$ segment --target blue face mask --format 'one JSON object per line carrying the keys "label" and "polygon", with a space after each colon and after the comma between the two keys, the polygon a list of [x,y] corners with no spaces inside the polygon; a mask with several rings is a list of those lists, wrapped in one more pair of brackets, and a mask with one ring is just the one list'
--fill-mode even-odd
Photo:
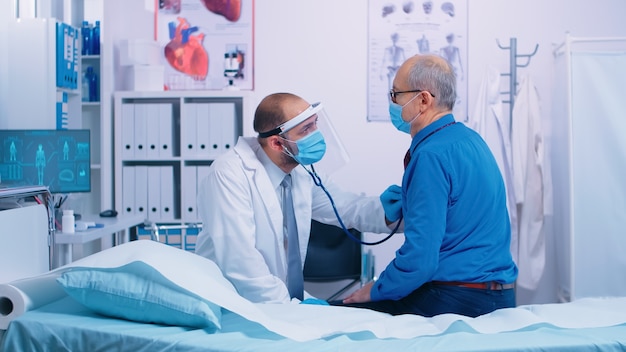
{"label": "blue face mask", "polygon": [[400,131],[406,133],[410,135],[411,123],[421,115],[421,112],[417,115],[409,122],[404,121],[402,118],[402,109],[420,94],[418,94],[404,105],[400,105],[394,102],[390,102],[389,107],[389,112],[391,121],[394,126]]}
{"label": "blue face mask", "polygon": [[309,165],[320,161],[324,155],[326,150],[326,143],[320,130],[316,130],[295,142],[298,150],[298,154],[294,155],[285,147],[286,152],[302,165]]}

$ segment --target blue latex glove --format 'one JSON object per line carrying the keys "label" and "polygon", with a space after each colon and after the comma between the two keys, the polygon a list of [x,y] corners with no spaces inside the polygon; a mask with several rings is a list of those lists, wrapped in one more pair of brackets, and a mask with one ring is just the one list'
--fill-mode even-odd
{"label": "blue latex glove", "polygon": [[300,302],[300,304],[304,304],[321,305],[328,305],[330,304],[326,301],[321,299],[311,298],[307,298]]}
{"label": "blue latex glove", "polygon": [[395,222],[401,217],[402,213],[402,204],[401,200],[402,196],[402,190],[400,186],[396,185],[390,185],[380,196],[381,203],[384,209],[385,217],[391,222]]}

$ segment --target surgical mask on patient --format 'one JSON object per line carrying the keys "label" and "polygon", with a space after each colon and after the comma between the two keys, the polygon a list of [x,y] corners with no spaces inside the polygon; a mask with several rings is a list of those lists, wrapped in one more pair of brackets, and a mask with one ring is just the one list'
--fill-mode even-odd
{"label": "surgical mask on patient", "polygon": [[295,144],[298,152],[294,155],[287,147],[283,146],[283,147],[287,154],[291,156],[298,162],[303,165],[310,165],[321,160],[326,151],[326,143],[320,130],[316,130],[296,141],[293,141],[283,138],[285,140]]}
{"label": "surgical mask on patient", "polygon": [[417,95],[407,102],[406,104],[402,105],[392,102],[390,102],[389,109],[390,116],[392,124],[400,131],[410,134],[411,123],[421,115],[421,112],[416,115],[411,121],[407,122],[402,119],[402,112],[404,107],[421,94],[417,94]]}

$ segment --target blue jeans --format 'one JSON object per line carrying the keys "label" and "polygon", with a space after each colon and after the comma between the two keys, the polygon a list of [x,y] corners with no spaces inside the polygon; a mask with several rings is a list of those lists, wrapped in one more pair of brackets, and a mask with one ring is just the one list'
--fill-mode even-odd
{"label": "blue jeans", "polygon": [[344,304],[340,301],[330,301],[330,305],[337,305],[372,309],[372,310],[389,313],[393,315],[406,314],[414,314],[429,317],[445,313],[453,313],[473,317],[489,313],[497,309],[515,307],[515,289],[495,290],[488,290],[426,283],[402,299],[396,300],[387,300],[362,303]]}

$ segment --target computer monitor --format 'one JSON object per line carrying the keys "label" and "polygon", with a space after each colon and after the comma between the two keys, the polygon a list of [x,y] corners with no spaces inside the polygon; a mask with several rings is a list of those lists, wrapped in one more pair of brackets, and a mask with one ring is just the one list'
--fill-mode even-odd
{"label": "computer monitor", "polygon": [[91,192],[90,153],[90,130],[1,130],[0,135],[0,188],[20,186],[47,186],[51,193]]}

